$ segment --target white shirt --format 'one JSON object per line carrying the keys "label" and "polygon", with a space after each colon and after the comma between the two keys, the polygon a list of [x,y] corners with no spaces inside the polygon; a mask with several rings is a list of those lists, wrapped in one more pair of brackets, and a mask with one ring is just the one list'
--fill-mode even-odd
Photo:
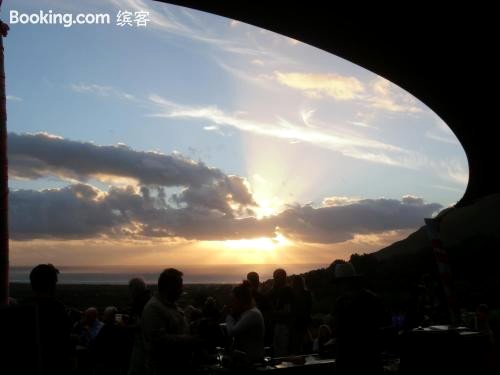
{"label": "white shirt", "polygon": [[257,307],[254,307],[244,312],[237,321],[230,315],[227,316],[226,321],[227,331],[229,336],[235,338],[235,349],[245,352],[251,362],[256,362],[262,360],[264,356],[264,337],[265,329],[263,316]]}

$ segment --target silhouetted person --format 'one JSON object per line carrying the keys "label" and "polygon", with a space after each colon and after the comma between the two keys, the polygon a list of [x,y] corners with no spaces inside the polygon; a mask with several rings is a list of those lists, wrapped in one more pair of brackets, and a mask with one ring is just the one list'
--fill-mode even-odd
{"label": "silhouetted person", "polygon": [[169,267],[160,274],[158,281],[158,291],[148,302],[144,308],[141,323],[142,324],[146,358],[146,366],[148,373],[156,374],[189,373],[192,365],[192,354],[198,340],[189,334],[189,326],[184,313],[176,303],[183,291],[183,285],[182,272]]}
{"label": "silhouetted person", "polygon": [[249,281],[245,281],[233,289],[230,313],[226,316],[226,324],[228,336],[234,339],[233,349],[246,353],[247,364],[258,362],[262,360],[264,356],[264,339],[265,329],[263,316],[259,310],[255,305]]}
{"label": "silhouetted person", "polygon": [[430,324],[430,318],[426,315],[427,313],[424,300],[425,288],[421,285],[413,285],[410,291],[410,296],[407,309],[405,318],[404,327],[406,330],[410,330],[414,328],[422,326],[426,326]]}
{"label": "silhouetted person", "polygon": [[428,273],[421,276],[422,302],[425,316],[424,325],[440,324],[447,321],[449,318],[447,307],[444,298],[443,292],[434,279]]}
{"label": "silhouetted person", "polygon": [[265,345],[272,345],[272,331],[270,328],[271,324],[270,317],[271,311],[271,307],[270,302],[268,296],[263,293],[260,289],[261,284],[259,274],[253,271],[247,274],[247,280],[250,284],[252,295],[255,301],[257,307],[262,314],[266,328],[265,337]]}
{"label": "silhouetted person", "polygon": [[128,372],[128,375],[138,375],[142,374],[146,371],[145,366],[146,357],[144,351],[144,342],[141,325],[141,318],[144,307],[151,297],[151,293],[143,279],[137,277],[132,279],[128,283],[128,288],[130,296],[130,312],[128,328],[134,340],[132,348],[132,353],[130,357],[130,364]]}
{"label": "silhouetted person", "polygon": [[208,296],[205,300],[202,311],[202,314],[203,318],[207,318],[217,320],[219,320],[221,313],[220,309],[217,305],[217,301],[214,297]]}
{"label": "silhouetted person", "polygon": [[93,342],[98,334],[100,330],[103,326],[103,322],[98,319],[98,310],[94,307],[88,307],[85,311],[81,322],[75,326],[74,330],[79,336],[79,344],[83,346],[88,347],[93,344]]}
{"label": "silhouetted person", "polygon": [[332,337],[332,333],[330,327],[325,324],[321,324],[318,330],[318,337],[314,339],[312,351],[317,354],[324,355],[331,354],[334,341]]}
{"label": "silhouetted person", "polygon": [[133,323],[136,319],[140,319],[144,307],[151,297],[151,292],[148,288],[145,282],[142,278],[133,278],[128,282],[128,287],[131,300],[130,311],[130,323],[134,324]]}
{"label": "silhouetted person", "polygon": [[216,299],[210,296],[205,299],[205,301],[202,310],[202,315],[197,328],[200,336],[206,341],[207,349],[213,351],[218,346],[224,346],[224,339],[219,324],[222,318],[222,314],[221,311],[217,305]]}
{"label": "silhouetted person", "polygon": [[291,351],[295,354],[303,354],[308,343],[310,344],[309,330],[308,329],[311,322],[312,298],[311,292],[305,288],[305,281],[303,277],[299,275],[294,275],[292,278],[292,290],[294,295],[292,309],[293,316],[292,343]]}
{"label": "silhouetted person", "polygon": [[284,356],[289,354],[290,348],[291,332],[293,324],[293,315],[292,311],[293,301],[293,291],[287,284],[287,277],[285,269],[276,269],[273,274],[273,287],[268,296],[271,306],[271,327],[273,331],[273,346],[274,356]]}
{"label": "silhouetted person", "polygon": [[378,297],[370,291],[362,287],[361,279],[351,263],[336,264],[334,280],[339,298],[335,301],[333,327],[336,338],[337,353],[336,362],[336,374],[342,375],[347,374],[382,374],[383,370],[381,358],[381,342],[380,331],[384,322],[384,311]]}
{"label": "silhouetted person", "polygon": [[128,375],[139,375],[145,373],[145,359],[143,335],[141,325],[141,318],[144,307],[151,297],[151,292],[142,278],[134,278],[129,281],[128,287],[131,300],[129,322],[128,328],[133,338],[133,344],[128,373]]}
{"label": "silhouetted person", "polygon": [[250,286],[252,294],[256,304],[256,306],[262,313],[269,310],[270,308],[269,302],[267,298],[260,290],[260,278],[258,272],[249,272],[247,275],[247,280]]}
{"label": "silhouetted person", "polygon": [[31,287],[34,294],[34,296],[26,302],[35,304],[38,313],[39,333],[41,350],[42,374],[68,374],[70,363],[69,359],[72,351],[70,338],[71,324],[64,305],[56,299],[55,295],[59,272],[52,264],[40,264],[32,269],[30,276]]}
{"label": "silhouetted person", "polygon": [[130,339],[125,328],[122,323],[118,323],[116,318],[117,312],[117,308],[113,306],[109,306],[104,310],[103,317],[103,326],[99,331],[93,343],[92,348],[97,367],[103,370],[119,370],[119,374],[125,374],[128,368],[128,360],[130,353]]}

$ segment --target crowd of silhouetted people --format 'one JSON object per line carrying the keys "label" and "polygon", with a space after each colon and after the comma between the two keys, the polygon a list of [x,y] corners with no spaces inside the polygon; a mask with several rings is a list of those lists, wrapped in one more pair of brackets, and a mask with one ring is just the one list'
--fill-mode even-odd
{"label": "crowd of silhouetted people", "polygon": [[[157,292],[153,293],[141,277],[129,280],[130,305],[126,311],[119,311],[115,306],[108,306],[100,313],[94,306],[81,311],[67,307],[55,297],[59,271],[50,264],[39,264],[29,273],[33,296],[21,303],[36,306],[38,319],[41,366],[43,374],[108,375],[144,374],[148,375],[190,373],[210,365],[236,369],[247,369],[257,364],[265,364],[267,358],[300,356],[309,353],[316,353],[324,357],[335,357],[336,374],[383,374],[382,356],[383,330],[388,327],[403,330],[431,323],[432,311],[437,311],[438,300],[432,289],[431,281],[427,279],[413,291],[412,303],[402,322],[397,315],[389,316],[377,295],[367,289],[351,263],[340,263],[335,266],[332,288],[336,290],[332,320],[319,324],[312,330],[312,314],[313,298],[302,276],[294,275],[288,278],[285,269],[276,269],[273,274],[272,288],[264,292],[257,272],[249,272],[245,280],[232,289],[231,302],[221,307],[214,297],[207,297],[201,307],[188,306],[181,308],[177,303],[183,292],[183,273],[175,268],[165,269],[158,277]],[[474,325],[495,339],[495,328],[488,322],[488,307],[483,305],[478,308]]]}

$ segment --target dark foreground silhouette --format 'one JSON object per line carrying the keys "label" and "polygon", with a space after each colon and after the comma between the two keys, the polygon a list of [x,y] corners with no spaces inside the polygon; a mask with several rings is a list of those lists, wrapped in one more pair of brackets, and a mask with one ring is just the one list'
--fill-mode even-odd
{"label": "dark foreground silhouette", "polygon": [[[213,288],[214,295],[195,296],[190,300],[185,298],[182,272],[173,268],[165,269],[159,276],[156,288],[147,286],[141,278],[130,279],[128,306],[87,307],[82,310],[64,305],[57,297],[58,270],[54,266],[45,264],[36,266],[30,273],[31,294],[1,310],[2,353],[9,359],[6,374],[122,374],[243,373],[261,371],[300,373],[373,374],[393,373],[412,374],[433,372],[486,374],[497,370],[498,321],[488,305],[482,304],[471,314],[462,313],[462,323],[467,326],[449,328],[439,286],[431,274],[422,276],[408,292],[407,306],[395,309],[366,286],[374,281],[356,272],[355,263],[365,269],[371,259],[354,255],[351,263],[337,261],[322,274],[323,290],[317,289],[317,279],[311,278],[311,274],[287,276],[285,269],[276,269],[272,280],[261,283],[258,274],[250,272],[242,283],[232,288]],[[327,299],[331,302],[328,307],[321,309]]]}

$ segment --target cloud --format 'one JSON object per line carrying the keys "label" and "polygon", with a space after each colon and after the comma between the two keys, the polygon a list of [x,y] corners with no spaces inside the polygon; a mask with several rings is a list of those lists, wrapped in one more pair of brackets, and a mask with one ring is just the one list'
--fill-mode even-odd
{"label": "cloud", "polygon": [[444,190],[460,193],[464,194],[464,190],[463,189],[459,189],[455,187],[453,187],[441,185],[431,184],[433,185],[429,185],[430,187],[439,189]]}
{"label": "cloud", "polygon": [[40,191],[30,190],[20,190],[11,192],[9,196],[10,200],[9,220],[10,224],[10,235],[12,239],[24,240],[38,238],[88,238],[104,234],[128,222],[127,218],[118,212],[114,212],[105,202],[100,191],[88,185],[79,184],[69,186],[62,189],[52,189]]}
{"label": "cloud", "polygon": [[126,10],[134,12],[139,11],[145,11],[149,12],[149,20],[148,25],[157,29],[167,31],[178,34],[191,35],[194,31],[186,25],[178,21],[177,18],[170,14],[168,7],[164,4],[157,4],[158,6],[152,6],[152,3],[141,0],[109,0],[115,6],[117,10]]}
{"label": "cloud", "polygon": [[301,44],[301,42],[295,39],[291,38],[287,38],[288,43],[295,46],[296,44],[297,46],[300,42]]}
{"label": "cloud", "polygon": [[142,187],[155,187],[160,197],[164,196],[163,187],[179,187],[184,190],[170,198],[178,205],[207,210],[217,210],[224,215],[231,216],[251,212],[251,207],[256,206],[248,184],[244,178],[225,174],[221,170],[209,167],[200,161],[196,162],[177,154],[167,155],[154,152],[135,151],[125,145],[109,146],[100,146],[90,143],[77,142],[46,134],[20,134],[10,133],[9,138],[9,171],[11,177],[34,179],[50,176],[82,182],[95,178],[107,183],[122,184],[133,180]]}
{"label": "cloud", "polygon": [[247,207],[257,205],[252,196],[249,186],[244,178],[237,176],[228,176],[227,178],[221,179],[211,185],[194,186],[184,189],[181,193],[173,195],[172,200],[179,205],[185,204],[186,207],[195,208],[211,209],[216,210],[229,216],[233,216],[235,210],[240,214],[252,211]]}
{"label": "cloud", "polygon": [[334,98],[338,100],[352,100],[358,98],[365,90],[364,86],[357,78],[350,76],[344,76],[336,74],[325,74],[303,73],[294,72],[284,73],[276,71],[275,78],[278,82],[289,87],[303,91],[309,96],[313,97],[320,98],[326,95]]}
{"label": "cloud", "polygon": [[12,95],[7,95],[6,98],[7,100],[12,101],[21,101],[24,100],[20,97]]}
{"label": "cloud", "polygon": [[259,59],[254,59],[250,61],[252,62],[251,63],[255,65],[263,66],[265,65],[264,61],[263,61]]}
{"label": "cloud", "polygon": [[405,195],[404,197],[403,195],[402,201],[404,204],[408,204],[423,205],[424,203],[423,199],[422,198],[410,195]]}
{"label": "cloud", "polygon": [[[44,239],[127,238],[143,239],[154,238],[164,238],[194,240],[223,240],[267,237],[274,238],[277,232],[295,241],[310,243],[337,243],[347,241],[361,234],[381,233],[393,230],[412,229],[421,225],[424,218],[430,216],[442,207],[438,203],[428,204],[417,198],[397,200],[391,199],[366,199],[340,205],[316,208],[309,205],[290,206],[281,213],[259,220],[252,216],[238,217],[225,212],[228,208],[223,197],[215,189],[208,192],[194,190],[173,198],[174,204],[168,204],[165,194],[146,187],[138,189],[132,187],[112,188],[105,192],[84,184],[76,184],[63,188],[38,191],[30,190],[13,191],[10,195],[10,211],[11,237],[15,240]],[[241,178],[236,177],[230,181],[234,186],[225,189],[235,194],[233,198],[250,204],[251,198]]]}
{"label": "cloud", "polygon": [[[285,72],[275,71],[273,79],[286,86],[301,91],[308,97],[318,99],[329,97],[339,100],[345,101],[350,100],[356,100],[366,104],[367,106],[391,112],[418,113],[422,111],[416,99],[412,96],[382,77],[378,77],[368,85],[362,82],[354,76],[347,76],[331,73],[313,73]],[[357,123],[356,125],[368,127],[361,123]]]}
{"label": "cloud", "polygon": [[455,139],[450,138],[452,137],[448,137],[434,133],[431,131],[426,131],[425,136],[430,139],[441,142],[455,145],[459,145],[459,142]]}
{"label": "cloud", "polygon": [[219,67],[235,77],[241,80],[257,86],[264,89],[268,91],[276,91],[276,87],[269,79],[268,75],[260,73],[254,71],[255,66],[260,65],[254,61],[259,61],[263,64],[265,63],[259,59],[254,59],[252,62],[253,66],[243,68],[243,69],[228,65],[226,62],[223,62],[219,59],[213,59]]}
{"label": "cloud", "polygon": [[311,124],[310,120],[314,114],[316,110],[312,109],[310,110],[304,110],[300,111],[300,115],[305,125],[306,125],[309,127],[315,127],[315,126]]}
{"label": "cloud", "polygon": [[341,196],[332,196],[330,197],[324,198],[322,202],[323,206],[330,206],[328,207],[335,206],[343,206],[355,203],[361,200],[358,198],[349,197]]}
{"label": "cloud", "polygon": [[276,224],[283,235],[295,240],[311,243],[333,243],[347,241],[361,234],[377,233],[395,230],[399,230],[419,227],[423,225],[423,218],[431,216],[442,208],[441,204],[433,203],[427,204],[419,198],[410,199],[406,197],[401,200],[379,198],[381,199],[365,199],[349,203],[316,208],[309,205],[292,207],[271,219]]}
{"label": "cloud", "polygon": [[401,89],[382,77],[378,77],[371,83],[372,94],[364,99],[369,103],[370,106],[392,112],[417,113],[422,111],[418,104],[417,100],[411,95]]}
{"label": "cloud", "polygon": [[460,145],[460,144],[450,129],[442,119],[437,119],[436,125],[433,129],[425,131],[425,136],[430,139],[440,142],[456,145]]}
{"label": "cloud", "polygon": [[302,120],[307,126],[298,125],[278,116],[274,122],[265,122],[253,120],[240,113],[227,113],[215,106],[184,106],[165,99],[157,95],[151,95],[149,100],[160,108],[161,112],[151,115],[157,117],[189,119],[201,119],[211,121],[214,125],[232,127],[245,132],[296,142],[304,142],[339,152],[346,156],[371,162],[408,168],[414,168],[408,151],[390,144],[340,131],[330,131],[325,127],[316,127],[311,122],[314,112],[308,111],[301,112]]}
{"label": "cloud", "polygon": [[23,134],[9,133],[9,171],[11,176],[32,179],[44,177],[49,175],[81,181],[85,181],[102,176],[114,176],[135,179],[139,184],[167,186],[199,186],[226,178],[223,172],[215,168],[211,168],[200,162],[195,162],[177,154],[167,155],[154,152],[136,151],[122,144],[113,146],[101,146],[90,143],[70,140],[44,133],[30,134]]}
{"label": "cloud", "polygon": [[[454,161],[448,162],[444,160],[438,161],[430,160],[426,155],[376,140],[365,135],[354,132],[347,128],[332,127],[330,123],[324,123],[314,118],[315,110],[301,110],[299,113],[302,123],[294,123],[277,116],[273,122],[265,122],[249,118],[248,113],[240,111],[228,113],[214,106],[185,106],[152,94],[148,99],[163,111],[151,116],[159,117],[208,120],[214,124],[203,126],[206,131],[215,131],[224,136],[221,126],[232,127],[242,131],[285,140],[292,144],[301,143],[307,143],[338,152],[345,156],[369,162],[418,170],[425,168],[431,169],[436,173],[456,183],[465,184],[468,180],[468,171],[462,167],[460,162]],[[83,93],[88,92],[102,96],[114,96],[125,99],[137,101],[143,101],[109,86],[82,83],[72,85],[73,90]],[[425,132],[427,137],[449,143],[457,143],[451,136],[448,128],[442,120],[438,119],[434,130]],[[379,78],[376,92],[380,95],[391,96],[391,88],[387,85],[388,81]],[[365,121],[352,121],[348,123],[357,127],[379,129]],[[260,82],[268,82],[267,79],[254,78]],[[361,112],[357,116],[366,117]]]}
{"label": "cloud", "polygon": [[132,100],[137,100],[134,96],[130,94],[116,89],[110,86],[106,86],[95,84],[77,83],[79,84],[73,84],[70,86],[73,91],[80,93],[90,93],[96,95],[105,97],[109,96],[113,96],[117,97],[121,99]]}
{"label": "cloud", "polygon": [[379,128],[375,126],[369,124],[365,122],[359,121],[351,121],[349,123],[358,127],[365,128],[367,128],[379,130]]}
{"label": "cloud", "polygon": [[463,186],[467,185],[469,179],[469,175],[468,170],[464,168],[462,164],[456,159],[452,159],[447,161],[442,161],[438,163],[438,168],[445,173],[443,174],[447,179]]}
{"label": "cloud", "polygon": [[244,24],[235,20],[229,21],[230,30],[222,35],[214,31],[200,15],[200,12],[183,8],[179,12],[179,7],[169,4],[140,0],[110,0],[117,10],[142,11],[148,11],[150,20],[148,26],[160,31],[169,33],[173,35],[199,42],[215,48],[223,52],[241,56],[250,56],[260,58],[284,59],[284,57],[279,55],[273,50],[268,48],[264,48],[261,44],[247,37],[243,37],[238,33],[233,32]]}
{"label": "cloud", "polygon": [[[59,189],[48,189],[40,191],[30,190],[22,190],[12,191],[10,195],[10,228],[11,238],[15,240],[27,240],[39,238],[62,239],[108,238],[156,238],[216,239],[235,238],[241,235],[248,236],[264,233],[272,235],[273,230],[261,230],[261,225],[247,225],[256,222],[254,218],[237,219],[221,211],[225,207],[219,207],[213,202],[208,202],[202,190],[200,195],[185,194],[181,200],[187,205],[182,207],[167,204],[166,196],[159,190],[154,195],[154,189],[143,187],[139,189],[130,186],[123,188],[112,187],[106,192],[85,184],[75,184]],[[241,179],[231,179],[229,190],[233,192],[233,200],[250,199],[240,184]]]}

